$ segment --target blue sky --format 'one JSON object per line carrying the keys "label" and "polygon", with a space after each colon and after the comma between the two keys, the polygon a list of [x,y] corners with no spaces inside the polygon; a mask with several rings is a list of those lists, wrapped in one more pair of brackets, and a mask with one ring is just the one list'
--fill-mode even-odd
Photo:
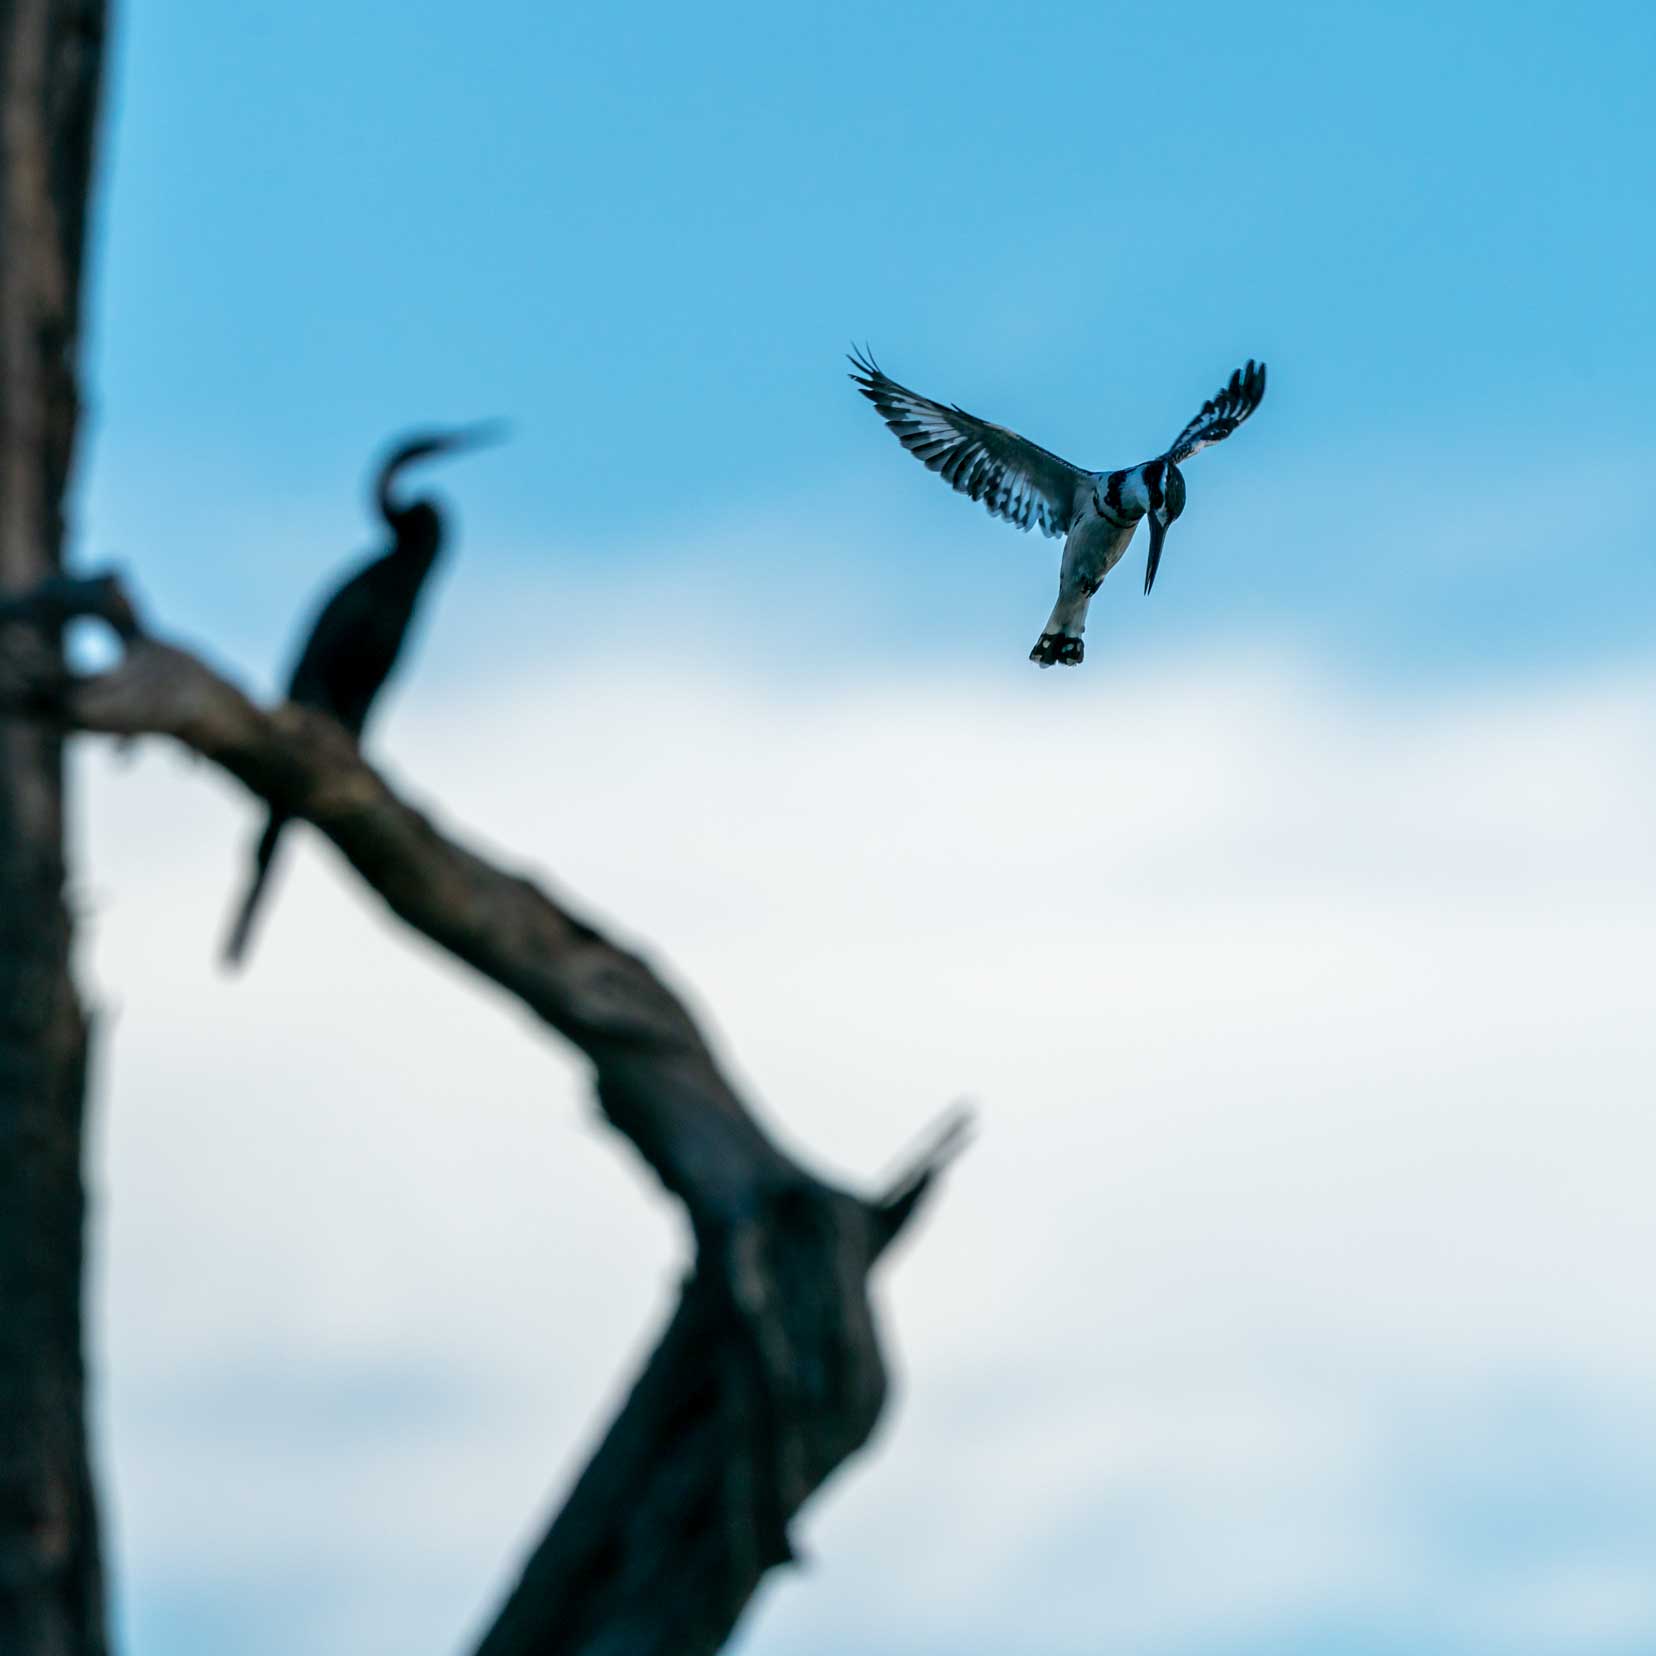
{"label": "blue sky", "polygon": [[[420,794],[660,948],[786,1130],[833,1165],[871,1173],[956,1093],[981,1099],[984,1139],[887,1289],[906,1390],[881,1443],[811,1518],[812,1572],[766,1594],[743,1651],[1264,1653],[1598,1656],[1656,1646],[1648,1513],[1656,1509],[1656,1356],[1643,1327],[1651,906],[1656,294],[1656,15],[1644,5],[567,7],[361,3],[188,7],[160,0],[118,17],[94,272],[80,547],[129,564],[153,616],[271,691],[321,584],[376,537],[362,504],[369,458],[404,426],[505,415],[514,441],[430,474],[455,511],[455,549],[375,744]],[[249,981],[221,985],[210,956],[251,817],[232,791],[161,758],[88,765],[93,974],[111,1003],[99,1336],[121,1620],[131,1654],[458,1648],[667,1300],[682,1240],[583,1104],[579,1071],[380,922],[320,855],[296,855]],[[853,338],[899,378],[1093,466],[1149,457],[1245,357],[1269,360],[1269,398],[1242,433],[1199,458],[1151,600],[1134,550],[1094,604],[1082,672],[1037,675],[1024,658],[1052,601],[1058,546],[995,523],[906,458],[842,375]],[[545,1292],[545,1324],[519,1325],[525,1273]],[[454,1120],[487,1051],[490,1100]]]}
{"label": "blue sky", "polygon": [[[169,616],[279,658],[290,616],[344,547],[365,542],[357,480],[383,435],[413,421],[505,413],[519,423],[517,443],[444,479],[464,506],[466,583],[446,602],[478,630],[511,594],[621,575],[670,576],[749,523],[764,543],[723,549],[704,581],[716,611],[780,615],[785,644],[755,643],[775,667],[799,650],[833,664],[1015,644],[1045,616],[1055,558],[907,467],[840,373],[849,339],[871,339],[890,371],[1093,465],[1153,454],[1245,355],[1272,362],[1269,416],[1195,466],[1165,602],[1104,606],[1111,649],[1165,648],[1230,629],[1265,628],[1369,666],[1449,675],[1639,650],[1656,590],[1648,553],[1653,154],[1646,98],[1656,25],[1644,7],[1042,7],[578,8],[500,5],[465,21],[444,6],[298,5],[217,13],[135,6],[121,22],[100,258],[89,538],[141,561]],[[278,558],[254,539],[304,508],[331,512],[326,543]],[[836,594],[852,616],[816,614]]]}

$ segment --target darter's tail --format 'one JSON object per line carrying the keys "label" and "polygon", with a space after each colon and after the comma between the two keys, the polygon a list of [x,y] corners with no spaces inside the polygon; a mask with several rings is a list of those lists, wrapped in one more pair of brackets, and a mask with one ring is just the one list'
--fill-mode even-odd
{"label": "darter's tail", "polygon": [[282,831],[289,818],[272,813],[257,846],[253,876],[234,925],[225,945],[222,958],[225,965],[233,968],[241,963],[249,941],[253,923],[265,890]]}

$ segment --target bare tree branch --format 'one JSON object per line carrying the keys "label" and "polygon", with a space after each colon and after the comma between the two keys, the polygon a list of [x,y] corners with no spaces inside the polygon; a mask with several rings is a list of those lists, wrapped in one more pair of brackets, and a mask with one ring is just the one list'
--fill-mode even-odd
{"label": "bare tree branch", "polygon": [[[869,1271],[964,1139],[964,1120],[956,1116],[880,1197],[868,1201],[819,1181],[776,1147],[729,1083],[687,1010],[640,957],[619,947],[528,879],[505,872],[459,845],[396,795],[332,719],[288,705],[265,711],[193,654],[149,635],[117,579],[48,582],[0,607],[0,711],[24,712],[73,731],[169,737],[221,767],[271,806],[314,823],[403,921],[511,993],[592,1059],[600,1107],[687,1208],[697,1240],[696,1266],[662,1342],[480,1648],[480,1656],[712,1653],[723,1642],[766,1569],[793,1557],[786,1527],[802,1503],[872,1432],[887,1386],[865,1284]],[[99,676],[69,676],[30,637],[86,616],[106,620],[125,645],[120,664]]]}

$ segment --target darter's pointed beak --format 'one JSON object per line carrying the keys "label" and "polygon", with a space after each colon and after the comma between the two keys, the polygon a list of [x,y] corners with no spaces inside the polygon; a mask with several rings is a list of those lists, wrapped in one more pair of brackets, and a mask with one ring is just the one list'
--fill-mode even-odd
{"label": "darter's pointed beak", "polygon": [[390,497],[394,481],[405,466],[438,456],[475,449],[502,441],[510,430],[505,421],[497,419],[444,430],[419,432],[407,435],[386,457],[381,466],[374,487],[374,497],[382,514],[389,518],[399,509]]}
{"label": "darter's pointed beak", "polygon": [[441,451],[448,452],[491,446],[505,441],[510,436],[510,423],[499,418],[478,422],[468,426],[457,428],[437,440]]}
{"label": "darter's pointed beak", "polygon": [[459,427],[411,434],[389,457],[386,464],[389,473],[413,462],[488,446],[504,440],[509,432],[507,421],[496,419]]}
{"label": "darter's pointed beak", "polygon": [[1161,556],[1168,523],[1151,514],[1149,521],[1149,549],[1144,588],[1144,594],[1149,595],[1155,579]]}

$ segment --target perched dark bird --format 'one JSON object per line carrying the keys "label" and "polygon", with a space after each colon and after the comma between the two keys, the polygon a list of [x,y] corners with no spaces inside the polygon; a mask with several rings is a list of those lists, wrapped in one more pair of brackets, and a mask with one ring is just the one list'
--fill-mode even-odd
{"label": "perched dark bird", "polygon": [[[495,423],[442,432],[421,433],[402,442],[383,461],[374,486],[374,500],[392,535],[391,549],[359,568],[324,603],[313,624],[287,686],[290,702],[329,713],[358,740],[375,700],[397,662],[427,578],[441,550],[444,524],[434,501],[421,498],[400,505],[392,496],[393,481],[411,463],[500,440],[504,429]],[[223,951],[226,964],[236,965],[242,960],[287,817],[273,811],[255,850],[253,877]]]}
{"label": "perched dark bird", "polygon": [[1156,576],[1167,526],[1184,511],[1186,489],[1178,463],[1230,435],[1259,405],[1266,388],[1265,364],[1249,361],[1195,416],[1161,457],[1124,470],[1097,473],[1079,468],[1007,429],[914,393],[891,379],[865,353],[852,354],[853,380],[906,449],[955,488],[1024,530],[1035,524],[1048,536],[1066,536],[1057,603],[1029,658],[1043,667],[1080,664],[1084,654],[1082,636],[1088,605],[1107,574],[1122,557],[1141,517],[1151,520],[1144,592],[1148,594]]}

